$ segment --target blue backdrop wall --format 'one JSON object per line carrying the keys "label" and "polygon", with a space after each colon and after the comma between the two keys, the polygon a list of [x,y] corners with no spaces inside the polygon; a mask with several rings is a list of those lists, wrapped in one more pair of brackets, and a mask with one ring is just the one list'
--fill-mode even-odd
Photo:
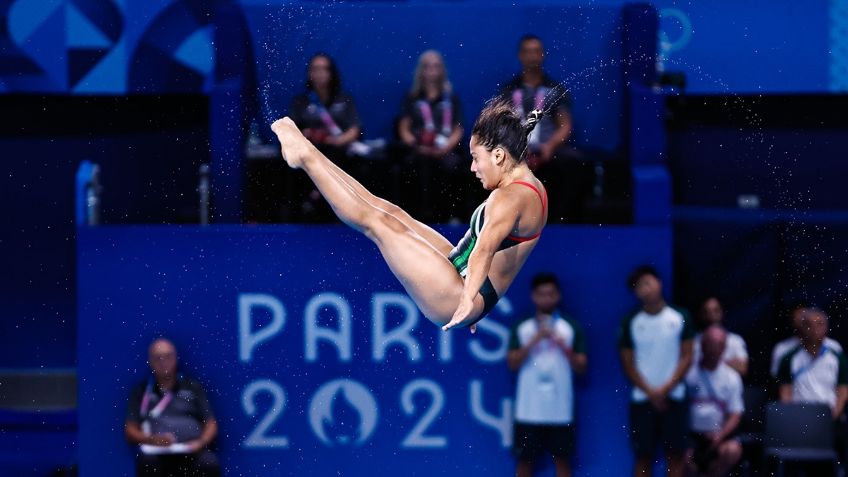
{"label": "blue backdrop wall", "polygon": [[[231,4],[240,5],[250,24],[266,118],[282,112],[303,81],[305,59],[315,51],[325,50],[337,57],[350,89],[359,100],[368,135],[388,136],[392,119],[410,79],[416,56],[428,47],[443,50],[470,119],[486,97],[516,71],[515,42],[522,33],[535,32],[547,40],[550,72],[573,89],[578,139],[597,146],[616,146],[619,105],[620,9],[624,1],[549,0],[522,7],[506,1],[331,2],[168,0],[141,2],[84,0],[0,1],[0,52],[0,92],[106,94],[210,91],[216,66],[226,69],[228,64],[216,65],[216,47],[222,53],[230,46],[214,43],[215,32],[240,21],[231,11],[216,18],[217,8]],[[837,0],[807,4],[788,1],[717,2],[680,4],[671,0],[654,1],[660,17],[659,46],[666,70],[683,71],[688,75],[689,90],[696,93],[766,93],[848,91],[848,36],[842,34],[848,24],[848,10]],[[220,55],[218,62],[239,64],[241,57]]]}
{"label": "blue backdrop wall", "polygon": [[[445,334],[420,315],[367,239],[344,227],[137,227],[109,226],[79,230],[79,447],[81,476],[131,475],[131,451],[121,438],[128,388],[147,377],[146,347],[157,336],[170,336],[179,348],[184,370],[205,382],[221,425],[219,448],[225,467],[233,474],[375,475],[394,468],[408,475],[508,475],[512,470],[510,420],[514,381],[504,362],[510,324],[529,310],[529,277],[541,270],[554,270],[562,279],[565,309],[583,323],[587,333],[590,366],[588,375],[578,380],[579,452],[576,466],[586,475],[623,475],[629,471],[626,423],[627,390],[614,345],[618,321],[635,302],[624,283],[627,273],[639,263],[654,262],[667,278],[671,267],[669,227],[549,227],[509,292],[474,337],[465,329]],[[463,230],[454,226],[442,231],[454,240]]]}
{"label": "blue backdrop wall", "polygon": [[[0,57],[4,66],[0,72],[0,91],[19,91],[90,93],[122,93],[131,91],[192,90],[209,87],[206,81],[215,67],[212,29],[234,19],[212,17],[216,5],[241,4],[247,11],[263,9],[272,17],[285,11],[285,26],[298,28],[297,38],[310,37],[310,44],[299,45],[277,42],[257,46],[277,50],[293,50],[318,44],[345,52],[356,50],[359,62],[352,73],[382,69],[405,83],[411,71],[410,58],[404,64],[402,52],[414,56],[424,44],[442,47],[450,56],[494,59],[493,47],[509,46],[500,54],[510,61],[516,31],[529,28],[550,37],[550,47],[567,62],[560,65],[570,72],[593,56],[595,47],[588,51],[572,49],[567,37],[591,38],[609,31],[604,15],[615,17],[624,0],[550,0],[533,2],[533,8],[518,11],[567,8],[566,15],[542,21],[523,13],[504,16],[502,12],[516,2],[471,0],[447,3],[434,1],[394,2],[333,2],[329,4],[283,0],[247,0],[235,1],[163,0],[140,2],[117,0],[5,0],[0,3]],[[664,50],[671,65],[690,73],[692,92],[806,92],[845,91],[848,86],[848,50],[844,30],[848,17],[843,1],[837,0],[803,3],[781,0],[686,2],[659,0],[652,2],[660,12]],[[388,66],[383,56],[366,54],[354,44],[340,44],[355,29],[360,29],[357,39],[372,38],[400,39],[398,62]],[[378,13],[366,22],[349,22],[351,10]],[[452,12],[473,9],[474,22],[458,24]],[[422,7],[431,19],[427,24],[443,24],[443,28],[423,29]],[[449,37],[464,37],[463,42],[445,42]],[[494,20],[498,34],[484,26]],[[303,65],[292,64],[300,73]],[[312,12],[308,17],[296,12]]]}

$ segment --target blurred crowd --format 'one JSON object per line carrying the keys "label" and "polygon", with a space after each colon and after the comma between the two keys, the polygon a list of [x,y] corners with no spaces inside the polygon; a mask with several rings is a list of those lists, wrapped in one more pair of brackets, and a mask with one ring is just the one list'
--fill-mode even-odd
{"label": "blurred crowd", "polygon": [[[463,124],[463,108],[459,93],[453,86],[444,57],[437,50],[427,50],[418,57],[410,86],[396,118],[393,141],[362,141],[362,126],[354,98],[343,87],[339,70],[331,55],[317,52],[307,63],[306,89],[295,97],[287,112],[304,134],[321,152],[379,196],[397,204],[417,219],[426,222],[453,222],[466,220],[483,196],[467,173],[470,162],[463,139],[467,125]],[[509,102],[522,117],[536,108],[545,111],[545,115],[529,139],[527,160],[531,168],[545,185],[551,197],[549,219],[550,223],[579,223],[591,219],[586,205],[592,200],[600,201],[604,194],[604,153],[580,151],[573,146],[571,98],[566,88],[544,70],[545,51],[542,40],[533,34],[519,39],[517,50],[520,72],[500,83],[499,97]],[[261,189],[271,181],[266,173],[254,171],[248,182],[257,188],[250,200],[257,203],[248,219],[255,221],[329,222],[334,216],[318,192],[302,179],[280,178],[271,189]]]}
{"label": "blurred crowd", "polygon": [[[843,475],[847,453],[845,405],[848,397],[848,366],[839,343],[828,337],[829,316],[822,310],[803,303],[793,307],[790,318],[794,334],[773,345],[769,378],[752,380],[749,374],[749,355],[744,338],[726,328],[724,307],[717,297],[707,297],[701,304],[695,321],[686,311],[665,301],[661,276],[650,265],[636,268],[627,281],[640,305],[623,319],[619,328],[617,344],[624,373],[630,382],[629,435],[635,458],[634,476],[652,475],[658,451],[663,454],[668,476],[784,475],[790,471],[809,476]],[[537,312],[517,322],[513,328],[507,365],[518,373],[515,410],[514,445],[518,476],[530,476],[542,457],[552,456],[558,477],[571,475],[570,462],[576,445],[573,374],[583,374],[590,363],[580,322],[561,312],[559,283],[554,275],[544,273],[533,278],[531,296]],[[771,385],[745,383],[768,381]]]}

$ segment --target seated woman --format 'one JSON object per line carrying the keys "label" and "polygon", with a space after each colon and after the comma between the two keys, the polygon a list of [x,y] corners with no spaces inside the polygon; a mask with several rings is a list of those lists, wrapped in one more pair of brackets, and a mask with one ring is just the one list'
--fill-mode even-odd
{"label": "seated woman", "polygon": [[542,185],[535,177],[525,162],[528,135],[542,116],[540,111],[531,112],[525,125],[507,103],[489,102],[475,123],[470,142],[471,170],[485,189],[492,192],[472,215],[469,230],[456,247],[434,230],[413,218],[402,209],[372,194],[358,182],[331,162],[305,138],[289,117],[278,120],[271,125],[281,145],[282,156],[290,167],[304,170],[342,221],[365,235],[375,243],[389,267],[425,316],[445,330],[461,325],[474,327],[495,305],[508,288],[534,248],[547,221],[547,198]]}
{"label": "seated woman", "polygon": [[400,184],[412,183],[417,185],[416,195],[403,194],[410,188],[398,191],[406,206],[411,208],[424,221],[443,221],[450,218],[449,211],[460,212],[454,205],[463,203],[465,198],[458,186],[457,177],[462,166],[462,156],[456,148],[463,136],[462,115],[459,99],[453,91],[442,55],[437,50],[428,50],[420,55],[413,78],[413,84],[405,100],[398,124],[398,135],[406,150],[400,169]]}
{"label": "seated woman", "polygon": [[[306,91],[293,98],[289,115],[306,138],[314,144],[324,155],[347,171],[352,172],[355,165],[348,157],[347,150],[349,146],[360,138],[361,132],[360,120],[352,97],[342,90],[340,74],[333,59],[325,53],[317,53],[310,59],[307,69]],[[321,199],[319,194],[312,186],[304,190],[297,189],[304,220],[327,221],[332,218],[332,214]]]}

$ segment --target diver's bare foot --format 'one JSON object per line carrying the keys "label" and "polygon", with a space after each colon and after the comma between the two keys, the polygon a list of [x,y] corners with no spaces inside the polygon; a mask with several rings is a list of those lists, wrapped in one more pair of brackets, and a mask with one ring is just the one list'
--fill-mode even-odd
{"label": "diver's bare foot", "polygon": [[281,150],[283,158],[291,168],[302,168],[304,157],[307,157],[309,148],[312,147],[308,140],[306,139],[292,120],[288,116],[275,121],[271,126],[272,131],[276,134],[281,146]]}

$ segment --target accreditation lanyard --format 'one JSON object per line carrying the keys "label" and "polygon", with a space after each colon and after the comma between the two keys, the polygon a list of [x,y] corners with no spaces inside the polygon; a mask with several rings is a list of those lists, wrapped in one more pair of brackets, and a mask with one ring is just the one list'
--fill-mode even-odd
{"label": "accreditation lanyard", "polygon": [[[451,132],[453,120],[452,119],[452,106],[448,98],[445,98],[440,101],[442,105],[442,134],[449,136]],[[432,109],[428,101],[422,99],[417,102],[424,124],[425,131],[435,131],[435,127]]]}
{"label": "accreditation lanyard", "polygon": [[312,103],[316,107],[319,117],[332,136],[340,136],[343,132],[333,119],[329,112],[321,102],[316,93],[314,91],[310,93],[310,99]]}
{"label": "accreditation lanyard", "polygon": [[[521,87],[519,87],[513,90],[512,97],[514,108],[519,115],[522,119],[525,115],[523,103],[523,91]],[[547,92],[547,88],[540,86],[536,91],[534,98],[534,109],[539,110],[543,110],[545,96]]]}
{"label": "accreditation lanyard", "polygon": [[720,409],[722,411],[723,415],[727,415],[727,407],[726,403],[720,400],[712,385],[709,374],[702,368],[699,367],[699,375],[704,386],[707,391],[708,395],[708,399],[702,401],[711,402],[717,405]]}
{"label": "accreditation lanyard", "polygon": [[158,418],[173,399],[173,393],[167,391],[163,394],[162,398],[156,406],[148,412],[151,399],[154,395],[153,388],[153,380],[151,379],[148,383],[141,402],[140,410],[140,414],[144,419],[151,418]]}
{"label": "accreditation lanyard", "polygon": [[828,349],[826,345],[822,345],[822,346],[816,356],[812,358],[812,360],[804,365],[795,373],[793,377],[793,381],[795,381],[801,377],[805,373],[811,369],[816,363],[820,357],[824,355]]}

